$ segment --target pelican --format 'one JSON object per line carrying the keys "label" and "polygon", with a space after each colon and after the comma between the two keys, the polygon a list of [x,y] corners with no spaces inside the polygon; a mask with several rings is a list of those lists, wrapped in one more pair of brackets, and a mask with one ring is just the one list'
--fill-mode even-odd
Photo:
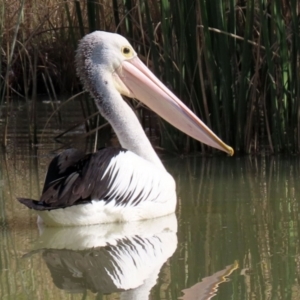
{"label": "pelican", "polygon": [[99,31],[87,35],[80,41],[75,58],[77,73],[83,84],[85,89],[90,92],[101,114],[106,118],[113,128],[120,142],[122,149],[106,148],[95,153],[86,155],[77,150],[69,149],[56,156],[49,165],[42,194],[40,200],[21,198],[17,199],[26,206],[35,210],[39,216],[39,220],[50,226],[63,226],[86,225],[115,222],[127,222],[155,218],[173,213],[176,207],[176,186],[173,178],[166,170],[147,137],[137,117],[130,107],[123,99],[121,95],[138,99],[171,124],[197,140],[232,155],[234,151],[220,139],[147,68],[138,57],[130,43],[123,37],[117,34]]}

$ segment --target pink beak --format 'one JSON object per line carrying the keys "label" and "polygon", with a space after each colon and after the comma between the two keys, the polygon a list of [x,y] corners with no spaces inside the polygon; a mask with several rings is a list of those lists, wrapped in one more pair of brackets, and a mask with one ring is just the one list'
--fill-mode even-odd
{"label": "pink beak", "polygon": [[116,70],[115,74],[119,81],[125,89],[120,92],[127,96],[138,99],[154,111],[171,124],[185,133],[199,141],[232,155],[234,154],[234,150],[220,139],[183,103],[144,65],[138,57],[135,57],[129,60],[125,60],[120,67]]}

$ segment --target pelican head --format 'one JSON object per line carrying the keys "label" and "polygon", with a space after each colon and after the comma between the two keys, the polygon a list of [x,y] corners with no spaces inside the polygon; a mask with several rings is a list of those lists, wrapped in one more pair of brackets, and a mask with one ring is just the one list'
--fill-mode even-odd
{"label": "pelican head", "polygon": [[77,72],[86,89],[93,95],[100,110],[103,105],[108,106],[112,97],[116,97],[116,93],[140,100],[142,102],[171,124],[192,137],[208,145],[233,155],[234,151],[220,139],[182,102],[146,67],[138,57],[130,43],[123,37],[117,34],[99,31],[96,31],[85,36],[81,41],[77,50],[76,59]]}

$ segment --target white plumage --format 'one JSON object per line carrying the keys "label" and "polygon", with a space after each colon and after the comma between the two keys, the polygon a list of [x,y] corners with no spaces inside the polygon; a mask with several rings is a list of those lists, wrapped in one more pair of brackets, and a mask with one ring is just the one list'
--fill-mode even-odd
{"label": "white plumage", "polygon": [[[88,203],[73,205],[66,208],[47,210],[37,210],[38,214],[47,225],[55,226],[62,225],[66,226],[83,225],[88,225],[100,223],[136,221],[158,217],[174,212],[176,204],[175,182],[169,173],[160,171],[152,164],[129,151],[120,151],[119,154],[110,159],[108,166],[99,180],[94,178],[95,184],[91,190],[88,188],[92,186],[90,177],[86,173],[81,177],[82,185],[86,187],[91,198]],[[67,194],[71,186],[75,191],[74,186],[81,190],[80,184],[66,180],[67,184],[63,186],[63,192],[61,196],[69,198]],[[102,183],[103,181],[108,192],[98,198],[98,191],[103,191]],[[73,172],[69,177],[78,177]],[[60,182],[64,182],[64,177],[60,177]],[[84,183],[87,176],[89,183]],[[56,179],[55,183],[57,186],[58,182]]]}
{"label": "white plumage", "polygon": [[198,140],[232,155],[234,150],[225,144],[189,109],[169,90],[160,82],[138,58],[136,53],[126,39],[120,35],[97,31],[84,37],[79,45],[76,57],[77,72],[86,89],[91,93],[100,112],[111,124],[118,138],[123,149],[108,148],[94,154],[86,155],[72,149],[66,151],[54,158],[49,167],[42,196],[39,201],[22,198],[18,200],[27,206],[36,210],[43,221],[50,225],[88,225],[97,223],[134,221],[158,217],[169,214],[175,211],[176,203],[176,190],[173,178],[168,174],[144,132],[135,114],[122,98],[120,94],[138,99],[179,129]]}

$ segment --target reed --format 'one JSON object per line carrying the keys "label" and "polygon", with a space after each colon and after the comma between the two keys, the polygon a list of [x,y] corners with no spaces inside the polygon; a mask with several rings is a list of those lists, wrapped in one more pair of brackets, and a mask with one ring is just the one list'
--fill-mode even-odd
{"label": "reed", "polygon": [[[80,88],[76,79],[73,60],[77,41],[81,36],[96,29],[116,31],[126,36],[138,51],[141,57],[163,81],[223,139],[241,153],[269,153],[288,152],[296,153],[300,152],[299,65],[299,28],[298,24],[299,4],[296,0],[287,3],[281,0],[272,1],[260,0],[221,0],[217,1],[191,0],[184,1],[174,0],[148,1],[144,0],[82,1],[66,1],[48,0],[41,6],[30,2],[4,1],[1,6],[1,14],[6,16],[0,23],[1,36],[0,45],[4,54],[1,65],[1,103],[7,102],[5,97],[18,93],[30,98],[33,92],[46,92],[51,96],[62,93],[72,93]],[[181,152],[202,151],[203,153],[213,151],[182,134],[164,122],[160,121],[160,147],[172,151]],[[84,104],[84,112],[87,117],[93,113],[95,109],[93,102],[89,101]],[[38,53],[37,69],[34,73],[34,53]],[[145,114],[144,108],[138,108],[142,119]],[[97,122],[96,117],[92,123],[95,128]],[[14,74],[13,78],[8,79],[10,74]]]}

